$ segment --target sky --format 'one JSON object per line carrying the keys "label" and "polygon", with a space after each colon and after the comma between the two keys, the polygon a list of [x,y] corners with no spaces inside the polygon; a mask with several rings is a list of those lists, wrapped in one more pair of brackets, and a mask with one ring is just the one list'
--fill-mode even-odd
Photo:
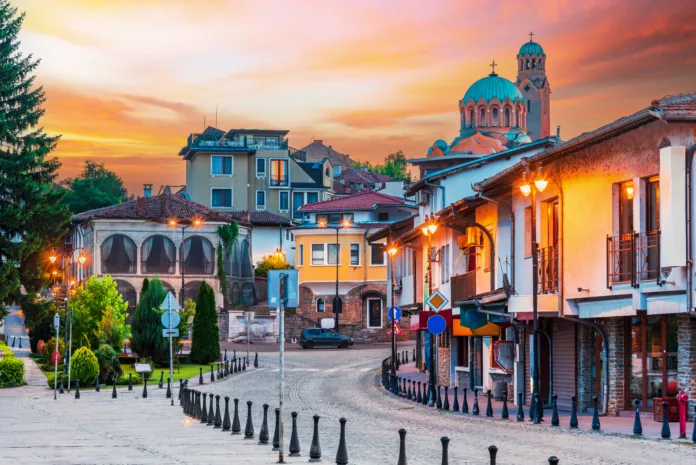
{"label": "sky", "polygon": [[436,138],[451,142],[459,128],[458,102],[472,83],[490,73],[490,62],[497,61],[496,73],[515,81],[517,52],[532,30],[547,54],[547,73],[551,89],[551,127],[561,126],[561,137],[565,140],[648,106],[653,99],[671,94],[696,90],[696,11],[691,0],[429,0],[118,0],[13,0],[26,15],[20,50],[41,60],[36,80],[46,91],[46,113],[41,122],[47,132],[62,136],[55,153],[62,160],[61,179],[77,175],[85,159],[99,160],[122,177],[130,193],[141,194],[143,183],[178,185],[185,183],[185,163],[177,154],[189,135],[215,123],[220,129],[241,128],[287,129],[291,147],[302,148],[314,138],[355,159],[379,162],[389,153],[402,149],[409,158],[423,157]]}

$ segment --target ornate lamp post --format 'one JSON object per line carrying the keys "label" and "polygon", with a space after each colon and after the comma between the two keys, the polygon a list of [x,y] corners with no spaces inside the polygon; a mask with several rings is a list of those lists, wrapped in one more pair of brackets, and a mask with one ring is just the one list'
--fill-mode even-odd
{"label": "ornate lamp post", "polygon": [[349,227],[353,224],[348,220],[343,220],[341,224],[337,226],[329,226],[326,221],[319,221],[317,224],[322,228],[330,228],[336,230],[336,258],[335,269],[336,273],[335,290],[335,295],[333,301],[333,312],[335,315],[335,329],[338,334],[339,330],[339,314],[342,310],[342,301],[339,295],[339,271],[340,253],[339,230],[343,228]]}
{"label": "ornate lamp post", "polygon": [[[391,301],[389,311],[395,306],[394,303],[395,300],[394,295],[395,286],[394,277],[394,258],[398,251],[396,244],[391,244],[386,249],[391,261],[390,277],[391,295]],[[394,377],[396,372],[395,365],[397,348],[396,345],[395,322],[395,314],[391,314],[391,319],[391,373]]]}
{"label": "ornate lamp post", "polygon": [[[432,255],[431,251],[432,245],[432,237],[438,228],[435,218],[426,216],[426,220],[421,227],[421,230],[428,240],[427,255],[427,261],[428,265],[427,270],[428,296],[432,295]],[[430,394],[431,396],[429,402],[431,406],[435,401],[436,393],[435,389],[436,381],[435,349],[436,351],[437,347],[435,344],[435,336],[431,334],[430,341],[430,355],[429,359],[430,369],[430,374],[429,378],[430,382]]]}
{"label": "ornate lamp post", "polygon": [[204,222],[199,218],[195,218],[188,224],[180,225],[178,220],[175,218],[170,218],[168,221],[168,226],[173,228],[177,227],[181,229],[181,239],[179,251],[179,257],[181,280],[180,300],[180,304],[183,308],[185,300],[184,301],[185,293],[185,266],[183,253],[185,238],[185,230],[191,227],[200,227]]}

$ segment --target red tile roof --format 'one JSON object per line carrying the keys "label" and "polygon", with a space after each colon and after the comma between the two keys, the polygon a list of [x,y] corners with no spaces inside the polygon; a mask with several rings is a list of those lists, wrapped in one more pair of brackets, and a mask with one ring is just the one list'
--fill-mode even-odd
{"label": "red tile roof", "polygon": [[371,184],[389,182],[394,180],[393,178],[381,174],[354,168],[343,168],[340,175],[333,178],[336,180],[343,179],[345,184],[349,185],[352,184]]}
{"label": "red tile roof", "polygon": [[283,216],[272,212],[264,211],[232,211],[226,213],[238,221],[246,222],[250,221],[252,225],[276,225],[289,224],[292,220],[288,217]]}
{"label": "red tile roof", "polygon": [[365,192],[343,197],[304,205],[299,210],[304,212],[311,211],[333,211],[356,210],[370,210],[379,205],[391,205],[396,206],[401,205],[405,205],[404,199],[376,192]]}
{"label": "red tile roof", "polygon": [[685,93],[668,95],[660,99],[657,99],[651,102],[651,109],[655,109],[661,111],[663,115],[674,117],[683,116],[692,116],[696,115],[696,92],[689,92]]}

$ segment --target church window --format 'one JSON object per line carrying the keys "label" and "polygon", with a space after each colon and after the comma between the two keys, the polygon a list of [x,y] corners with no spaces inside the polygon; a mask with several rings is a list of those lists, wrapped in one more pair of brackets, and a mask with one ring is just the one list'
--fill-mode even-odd
{"label": "church window", "polygon": [[539,70],[543,70],[543,60],[539,60],[538,64],[538,68]]}
{"label": "church window", "polygon": [[529,70],[530,68],[530,61],[528,58],[526,61],[526,69]]}
{"label": "church window", "polygon": [[473,108],[471,109],[470,110],[470,127],[472,127],[472,128],[476,126],[475,116],[475,112]]}
{"label": "church window", "polygon": [[536,60],[534,59],[532,59],[532,69],[536,69]]}
{"label": "church window", "polygon": [[486,112],[485,108],[482,108],[480,109],[479,126],[484,127],[486,126]]}
{"label": "church window", "polygon": [[530,114],[531,114],[531,101],[529,100],[527,100],[527,113]]}
{"label": "church window", "polygon": [[505,122],[504,126],[506,127],[510,127],[511,125],[511,117],[510,108],[505,108],[504,113]]}
{"label": "church window", "polygon": [[498,125],[499,116],[499,112],[498,108],[493,108],[492,111],[492,126],[497,127]]}
{"label": "church window", "polygon": [[519,60],[519,70],[523,70],[523,60]]}
{"label": "church window", "polygon": [[531,87],[527,84],[524,88],[525,92],[529,92],[529,91]]}

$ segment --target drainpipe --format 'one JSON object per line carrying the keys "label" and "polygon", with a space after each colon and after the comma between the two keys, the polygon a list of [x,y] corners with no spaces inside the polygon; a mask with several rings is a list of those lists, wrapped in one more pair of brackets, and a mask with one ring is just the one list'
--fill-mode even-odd
{"label": "drainpipe", "polygon": [[693,284],[692,232],[693,228],[692,221],[692,191],[693,189],[691,172],[692,168],[694,152],[696,151],[696,143],[686,149],[686,187],[685,192],[686,228],[686,271],[687,277],[686,294],[687,312],[693,313],[693,304],[692,300]]}
{"label": "drainpipe", "polygon": [[[363,242],[363,271],[364,279],[361,291],[364,290],[367,280],[367,236],[370,230],[366,229],[364,233]],[[366,322],[365,305],[361,305],[361,326],[364,317]]]}
{"label": "drainpipe", "polygon": [[489,241],[490,245],[490,290],[491,292],[495,290],[495,245],[492,236],[488,230],[482,225],[474,221],[467,220],[457,213],[453,203],[450,206],[453,217],[458,220],[466,224],[479,228],[487,237]]}
{"label": "drainpipe", "polygon": [[445,204],[446,198],[446,194],[445,196],[446,191],[445,186],[440,185],[427,182],[425,182],[424,185],[441,189],[442,191],[442,199],[441,201],[442,205],[442,209],[443,211],[446,207],[446,202]]}
{"label": "drainpipe", "polygon": [[473,187],[473,191],[477,192],[477,197],[486,200],[495,204],[503,207],[508,210],[509,215],[511,224],[511,250],[510,254],[511,262],[511,273],[510,273],[512,292],[513,293],[515,289],[515,218],[514,213],[511,207],[506,204],[486,196],[481,193],[479,187],[476,183]]}

